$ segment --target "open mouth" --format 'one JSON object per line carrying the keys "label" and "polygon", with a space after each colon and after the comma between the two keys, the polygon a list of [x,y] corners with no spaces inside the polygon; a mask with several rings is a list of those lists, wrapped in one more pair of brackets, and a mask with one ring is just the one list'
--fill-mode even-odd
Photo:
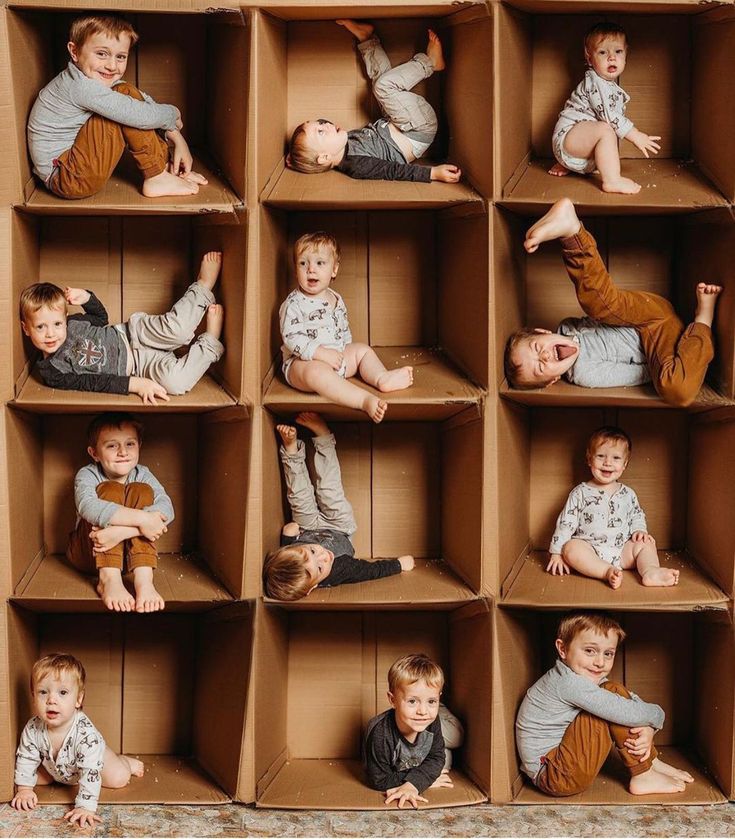
{"label": "open mouth", "polygon": [[556,361],[561,361],[577,353],[577,350],[575,345],[558,344],[554,346],[554,353]]}

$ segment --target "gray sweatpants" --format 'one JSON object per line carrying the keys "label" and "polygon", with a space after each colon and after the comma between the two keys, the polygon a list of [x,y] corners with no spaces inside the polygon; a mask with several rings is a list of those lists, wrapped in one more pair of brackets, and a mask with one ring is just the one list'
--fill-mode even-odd
{"label": "gray sweatpants", "polygon": [[373,83],[373,92],[384,114],[410,141],[417,159],[421,157],[433,141],[436,134],[438,125],[435,111],[425,98],[412,92],[412,88],[419,82],[431,76],[434,71],[433,64],[425,53],[417,53],[411,60],[393,68],[378,38],[375,36],[357,45],[362,56],[368,76]]}
{"label": "gray sweatpants", "polygon": [[445,746],[445,758],[444,771],[449,771],[452,766],[452,750],[461,746],[464,740],[464,730],[462,725],[456,716],[442,703],[440,703],[438,715]]}
{"label": "gray sweatpants", "polygon": [[291,509],[293,521],[306,530],[331,529],[352,535],[357,529],[352,506],[345,496],[341,476],[334,435],[330,434],[312,438],[315,452],[314,467],[316,478],[316,488],[312,483],[306,464],[304,441],[298,440],[298,452],[290,454],[281,446],[279,450],[285,478],[288,502]]}
{"label": "gray sweatpants", "polygon": [[133,374],[151,379],[164,387],[169,394],[183,394],[192,389],[205,373],[211,364],[220,359],[224,352],[224,347],[220,341],[207,333],[200,334],[183,357],[177,357],[173,351],[189,344],[209,305],[215,302],[214,294],[198,282],[193,282],[168,313],[153,316],[143,312],[137,312],[131,315],[126,325],[133,358]]}

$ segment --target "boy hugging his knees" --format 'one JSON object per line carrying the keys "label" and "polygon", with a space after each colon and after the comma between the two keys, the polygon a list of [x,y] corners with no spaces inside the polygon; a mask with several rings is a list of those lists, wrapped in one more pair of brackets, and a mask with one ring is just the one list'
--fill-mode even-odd
{"label": "boy hugging his knees", "polygon": [[628,790],[635,795],[682,792],[693,779],[689,773],[676,769],[659,759],[652,741],[656,732],[662,728],[665,716],[660,706],[645,702],[621,684],[608,680],[618,647],[626,635],[617,622],[603,613],[571,613],[560,621],[555,644],[558,655],[557,663],[527,691],[516,718],[516,742],[523,771],[541,791],[553,796],[569,796],[582,792],[592,784],[614,746],[630,775]]}
{"label": "boy hugging his knees", "polygon": [[388,675],[388,697],[391,708],[370,720],[367,726],[364,741],[364,760],[368,782],[372,788],[385,792],[385,805],[395,801],[400,809],[407,803],[417,809],[419,802],[429,802],[421,793],[430,788],[454,787],[447,771],[451,768],[451,749],[461,746],[464,735],[461,723],[440,701],[444,683],[443,670],[425,654],[409,654],[398,659],[390,667]]}
{"label": "boy hugging his knees", "polygon": [[569,495],[565,507],[559,515],[549,549],[550,559],[546,569],[549,573],[563,575],[573,569],[582,575],[604,580],[615,590],[623,583],[622,569],[636,568],[644,586],[672,586],[678,583],[680,571],[660,566],[655,541],[647,531],[646,519],[634,491],[618,481],[627,467],[632,447],[630,437],[620,428],[607,426],[594,431],[587,445],[586,457],[592,478],[576,486]]}
{"label": "boy hugging his knees", "polygon": [[[197,279],[168,313],[159,316],[136,311],[124,324],[109,325],[106,309],[91,291],[73,288],[61,289],[52,283],[37,283],[25,289],[20,296],[20,317],[22,330],[42,356],[37,366],[44,383],[51,388],[124,394],[136,393],[144,403],[155,404],[157,399],[169,401],[169,394],[184,394],[193,388],[212,364],[221,358],[225,350],[220,340],[224,315],[222,306],[214,302],[213,289],[220,272],[222,256],[221,252],[209,252],[203,257]],[[67,304],[81,306],[85,313],[67,316]],[[195,338],[195,331],[206,314],[206,331]],[[174,351],[190,344],[188,352],[179,358]]]}
{"label": "boy hugging his knees", "polygon": [[432,181],[459,182],[461,170],[451,163],[434,166],[414,165],[414,161],[427,151],[437,133],[437,118],[432,106],[421,96],[411,91],[414,86],[445,67],[441,43],[436,34],[430,29],[426,52],[416,54],[410,61],[393,68],[371,24],[361,21],[344,19],[335,21],[355,37],[376,99],[385,117],[362,128],[347,131],[326,119],[310,120],[298,126],[293,133],[286,162],[290,168],[303,173],[319,173],[335,169],[354,178],[428,182]]}
{"label": "boy hugging his knees", "polygon": [[26,811],[34,809],[38,801],[34,786],[56,782],[68,785],[78,784],[78,793],[73,807],[63,817],[83,828],[102,821],[96,812],[101,787],[122,788],[129,783],[131,776],[143,777],[144,764],[138,759],[113,752],[82,709],[86,676],[83,664],[72,655],[52,653],[36,661],[33,667],[30,684],[34,714],[23,730],[16,755],[15,778],[16,792],[11,802],[13,808]]}
{"label": "boy hugging his knees", "polygon": [[372,580],[397,574],[414,569],[414,558],[410,556],[372,561],[356,559],[350,536],[357,528],[351,504],[345,497],[334,438],[320,414],[305,412],[298,415],[295,421],[313,433],[314,467],[316,474],[316,494],[307,469],[304,442],[297,439],[295,427],[283,424],[276,427],[283,443],[279,450],[286,483],[287,497],[293,520],[282,529],[281,547],[267,555],[264,566],[264,586],[268,596],[279,600],[294,601],[303,598],[314,589]]}
{"label": "boy hugging his knees", "polygon": [[[67,199],[86,198],[100,191],[110,178],[125,149],[129,150],[144,180],[142,190],[146,197],[195,194],[207,180],[192,170],[193,159],[181,130],[183,126],[179,109],[171,104],[160,104],[128,82],[122,81],[131,49],[138,40],[138,35],[126,20],[113,15],[86,15],[75,20],[71,25],[67,47],[71,59],[65,69],[40,91],[29,117],[27,130],[28,146],[35,173],[54,194]],[[164,132],[165,141],[156,131]]]}
{"label": "boy hugging his knees", "polygon": [[[127,413],[107,413],[96,417],[87,429],[88,453],[94,462],[80,469],[75,477],[74,488],[77,523],[69,538],[67,557],[73,566],[84,573],[100,575],[97,590],[107,608],[116,611],[154,612],[164,608],[164,601],[153,585],[153,572],[157,565],[157,553],[155,543],[174,519],[173,505],[161,484],[147,468],[139,463],[143,426]],[[130,594],[121,579],[124,559],[133,577],[135,597]]]}
{"label": "boy hugging his knees", "polygon": [[520,389],[546,388],[563,377],[572,384],[584,387],[608,387],[640,385],[651,381],[660,397],[672,406],[685,407],[695,401],[714,353],[712,329],[716,303],[722,286],[700,282],[696,288],[697,305],[694,322],[685,327],[667,300],[653,293],[623,290],[616,286],[604,266],[595,241],[579,220],[571,200],[563,197],[527,232],[524,247],[528,253],[534,253],[543,242],[559,238],[565,268],[575,286],[578,302],[589,317],[564,319],[555,334],[545,329],[524,329],[512,335],[507,342],[504,361],[506,379],[512,387]]}
{"label": "boy hugging his knees", "polygon": [[407,366],[387,370],[373,349],[364,343],[353,342],[343,298],[330,287],[338,273],[340,265],[340,251],[337,239],[328,233],[319,231],[301,236],[294,245],[294,257],[297,286],[280,306],[279,317],[282,339],[283,374],[288,384],[302,391],[318,393],[334,403],[364,411],[376,424],[383,420],[388,407],[386,401],[346,380],[358,374],[365,382],[383,393],[405,389],[413,385],[413,367]]}

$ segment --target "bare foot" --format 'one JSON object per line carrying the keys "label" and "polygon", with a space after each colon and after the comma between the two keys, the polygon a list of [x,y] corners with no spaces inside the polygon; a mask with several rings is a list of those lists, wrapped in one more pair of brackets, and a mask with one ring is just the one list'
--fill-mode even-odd
{"label": "bare foot", "polygon": [[443,51],[440,39],[433,30],[428,29],[428,42],[426,50],[427,55],[431,61],[435,72],[442,71],[446,66],[443,55]]}
{"label": "bare foot", "polygon": [[212,290],[217,282],[221,270],[222,262],[222,252],[218,251],[211,251],[204,254],[201,261],[197,282],[203,285],[206,289]]}
{"label": "bare foot", "polygon": [[208,184],[208,180],[204,176],[199,173],[192,171],[188,173],[180,176],[186,180],[198,185],[204,185]]}
{"label": "bare foot", "polygon": [[142,566],[134,569],[133,573],[134,585],[136,595],[135,602],[135,611],[139,613],[150,613],[165,609],[165,601],[155,588],[153,584],[153,568],[146,566]]}
{"label": "bare foot", "polygon": [[324,436],[330,434],[330,430],[327,424],[321,415],[315,412],[300,412],[295,418],[295,422],[311,431],[316,436]]}
{"label": "bare foot", "polygon": [[118,757],[124,762],[128,764],[132,776],[139,777],[143,777],[144,773],[144,763],[138,759],[131,756],[123,755],[122,754]]}
{"label": "bare foot", "polygon": [[550,240],[570,237],[576,235],[582,227],[576,214],[572,201],[566,197],[558,200],[544,216],[540,219],[527,231],[524,246],[528,253],[534,253],[542,243]]}
{"label": "bare foot", "polygon": [[143,184],[142,190],[144,197],[153,197],[191,195],[195,194],[200,190],[197,184],[183,178],[177,176],[168,171],[164,171],[159,174],[145,180]]}
{"label": "bare foot", "polygon": [[206,321],[206,326],[205,331],[213,337],[219,340],[221,336],[223,324],[224,310],[222,304],[212,304],[207,308]]}
{"label": "bare foot", "polygon": [[387,370],[379,375],[376,380],[376,388],[382,392],[388,392],[405,389],[413,385],[413,367],[409,366],[405,366],[391,370]]}
{"label": "bare foot", "polygon": [[677,585],[679,580],[679,570],[663,567],[650,567],[642,573],[641,581],[644,586],[661,587],[665,587]]}
{"label": "bare foot", "polygon": [[561,164],[557,162],[548,170],[548,173],[554,176],[561,177],[568,175],[570,170]]}
{"label": "bare foot", "polygon": [[635,795],[676,793],[684,791],[685,787],[685,782],[679,779],[655,770],[652,768],[647,771],[631,778],[629,784],[629,791]]}
{"label": "bare foot", "polygon": [[366,394],[363,404],[363,409],[376,424],[382,422],[388,407],[388,403],[371,394]]}
{"label": "bare foot", "polygon": [[618,589],[622,585],[623,579],[623,574],[622,570],[614,566],[610,566],[605,579],[613,590]]}
{"label": "bare foot", "polygon": [[696,288],[696,294],[697,302],[695,314],[695,322],[702,323],[709,326],[713,323],[715,308],[719,295],[722,291],[722,286],[703,283],[699,283]]}
{"label": "bare foot", "polygon": [[366,22],[358,21],[351,19],[337,19],[335,22],[339,25],[345,28],[360,42],[367,40],[373,35],[374,30],[374,26]]}
{"label": "bare foot", "polygon": [[694,779],[691,774],[683,770],[678,769],[664,762],[658,758],[655,758],[652,763],[652,768],[661,773],[676,778],[685,782],[686,783],[693,783]]}
{"label": "bare foot", "polygon": [[298,451],[297,436],[295,427],[285,424],[280,424],[275,427],[281,438],[283,446],[287,453],[294,454]]}
{"label": "bare foot", "polygon": [[628,178],[622,176],[616,179],[602,182],[602,190],[608,193],[631,194],[637,194],[641,189],[641,185]]}
{"label": "bare foot", "polygon": [[104,604],[109,610],[127,612],[132,611],[136,603],[135,599],[123,584],[121,570],[113,568],[100,568],[97,590]]}

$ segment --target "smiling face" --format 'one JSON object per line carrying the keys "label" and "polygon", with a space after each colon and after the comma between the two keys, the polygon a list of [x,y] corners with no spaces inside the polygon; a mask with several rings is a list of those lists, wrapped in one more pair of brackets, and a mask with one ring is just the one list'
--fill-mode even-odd
{"label": "smiling face", "polygon": [[336,164],[342,159],[348,139],[348,132],[325,119],[309,120],[303,124],[306,145],[317,157],[317,163],[322,164],[331,163]]}
{"label": "smiling face", "polygon": [[73,62],[88,78],[96,80],[109,87],[121,79],[126,70],[131,43],[130,37],[124,34],[114,37],[103,32],[97,32],[86,39],[82,45],[78,46],[72,42],[67,43],[67,47]]}
{"label": "smiling face", "polygon": [[395,721],[400,732],[409,742],[414,742],[418,734],[426,729],[436,718],[439,711],[441,688],[437,686],[431,686],[423,678],[412,683],[397,686],[394,693],[388,692],[388,698],[395,712]]}
{"label": "smiling face", "polygon": [[47,673],[34,685],[33,694],[33,703],[35,714],[45,722],[49,729],[62,729],[70,724],[74,716],[75,711],[81,707],[84,694],[79,692],[79,686],[73,673],[63,671]]}
{"label": "smiling face", "polygon": [[305,294],[311,297],[322,296],[333,280],[337,275],[339,268],[339,263],[335,261],[335,255],[329,247],[319,247],[314,249],[304,249],[296,256],[296,277],[300,290]]}
{"label": "smiling face", "polygon": [[556,648],[560,659],[577,674],[592,681],[597,684],[610,673],[612,669],[619,640],[618,634],[613,630],[609,630],[605,635],[594,629],[586,629],[577,633],[567,647],[560,639],[556,638]]}
{"label": "smiling face", "polygon": [[579,347],[572,339],[560,334],[539,329],[519,340],[512,352],[511,361],[517,368],[515,379],[518,383],[543,387],[555,383],[574,364],[578,357]]}
{"label": "smiling face", "polygon": [[34,312],[28,312],[21,322],[22,330],[30,339],[32,344],[43,353],[44,357],[51,355],[59,349],[65,341],[67,336],[67,316],[65,307],[56,307],[44,305],[40,307]]}
{"label": "smiling face", "polygon": [[140,443],[136,429],[130,423],[124,423],[118,428],[110,427],[102,429],[99,434],[96,445],[88,447],[88,453],[101,467],[106,477],[110,480],[124,483],[126,478],[139,462]]}
{"label": "smiling face", "polygon": [[592,474],[592,483],[600,487],[608,486],[617,482],[627,467],[629,456],[628,444],[622,440],[606,440],[597,444],[593,450],[587,452],[587,462]]}
{"label": "smiling face", "polygon": [[618,35],[610,35],[592,42],[585,51],[585,57],[588,63],[598,75],[607,80],[612,81],[617,80],[624,70],[626,65],[627,51],[627,46],[625,37]]}

